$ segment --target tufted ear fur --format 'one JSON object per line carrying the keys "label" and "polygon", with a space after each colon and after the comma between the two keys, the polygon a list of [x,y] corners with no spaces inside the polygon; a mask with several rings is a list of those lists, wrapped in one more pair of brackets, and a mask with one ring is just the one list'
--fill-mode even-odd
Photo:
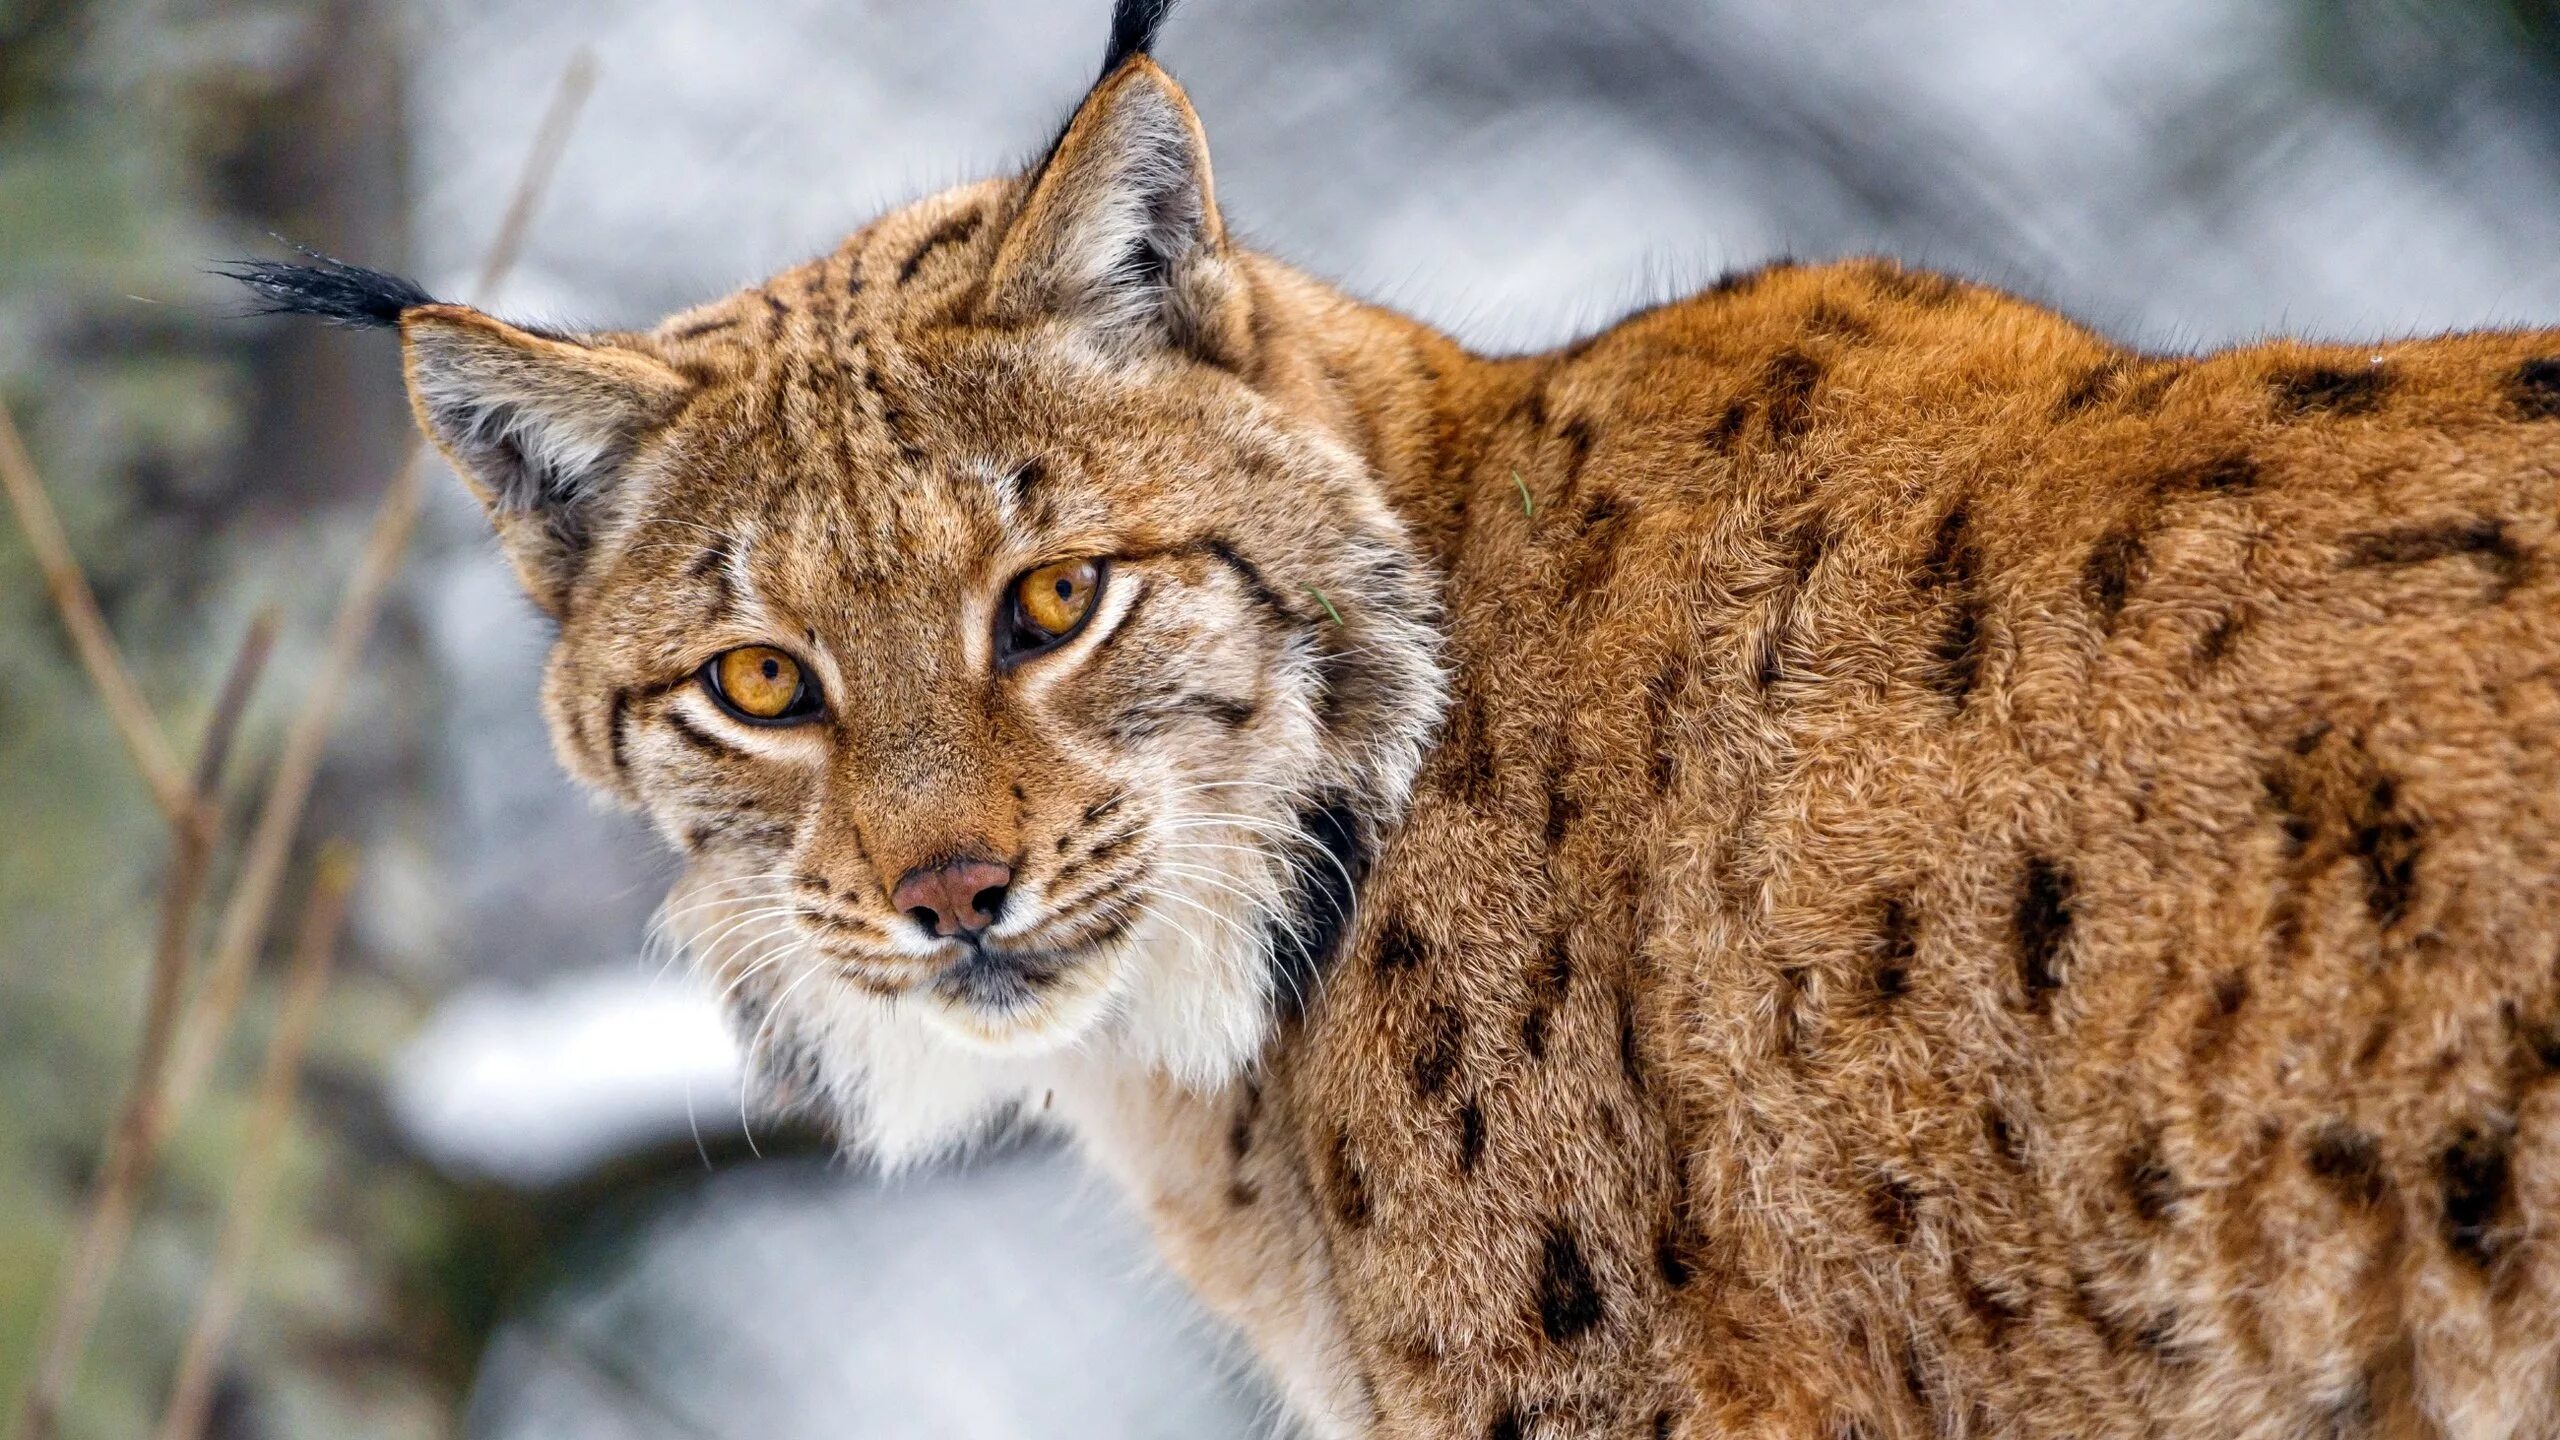
{"label": "tufted ear fur", "polygon": [[620,469],[645,437],[674,416],[690,386],[677,372],[651,356],[605,341],[580,341],[533,333],[464,306],[427,303],[399,313],[406,375],[417,420],[487,507],[503,544],[530,596],[554,615],[561,614],[592,537],[610,512]]}
{"label": "tufted ear fur", "polygon": [[999,249],[986,289],[989,318],[1002,325],[1062,320],[1122,354],[1175,347],[1234,368],[1249,350],[1249,299],[1230,252],[1212,188],[1206,141],[1194,110],[1172,78],[1142,53],[1120,63],[1088,95],[1038,172]]}

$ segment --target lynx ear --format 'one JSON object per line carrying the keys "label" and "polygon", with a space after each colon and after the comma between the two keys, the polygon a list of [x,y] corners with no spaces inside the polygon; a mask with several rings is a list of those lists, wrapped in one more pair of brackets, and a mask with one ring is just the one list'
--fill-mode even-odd
{"label": "lynx ear", "polygon": [[1233,367],[1249,348],[1249,299],[1230,255],[1213,194],[1206,141],[1196,114],[1174,80],[1140,53],[1118,64],[1088,95],[1038,172],[999,249],[986,292],[989,317],[1000,325],[1062,320],[1125,354],[1172,346]]}
{"label": "lynx ear", "polygon": [[550,613],[562,613],[592,537],[611,511],[620,469],[643,438],[674,417],[691,385],[659,359],[605,339],[574,340],[512,326],[468,307],[437,302],[413,282],[306,251],[310,263],[246,262],[221,272],[244,283],[255,297],[257,313],[313,316],[350,326],[400,329],[408,383],[416,418],[485,505],[528,593]]}
{"label": "lynx ear", "polygon": [[592,537],[612,511],[621,468],[642,439],[674,416],[690,386],[677,372],[653,357],[610,343],[591,343],[532,333],[463,306],[432,304],[405,309],[399,317],[407,379],[417,420],[485,505],[530,596],[554,614],[561,613]]}

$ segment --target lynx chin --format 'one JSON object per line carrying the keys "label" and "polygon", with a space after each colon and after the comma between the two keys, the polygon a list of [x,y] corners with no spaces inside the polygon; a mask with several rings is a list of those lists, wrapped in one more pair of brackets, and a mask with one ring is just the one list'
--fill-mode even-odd
{"label": "lynx chin", "polygon": [[250,264],[238,272],[271,308],[397,328],[418,421],[482,500],[527,591],[560,624],[542,699],[569,770],[645,816],[688,863],[668,910],[737,1020],[767,1089],[890,1163],[931,1155],[1018,1111],[1065,1128],[1151,1219],[1168,1261],[1250,1339],[1310,1434],[1484,1437],[2560,1437],[2560,332],[2142,355],[2010,296],[1874,258],[1745,272],[1551,353],[1491,359],[1230,241],[1194,110],[1147,51],[1165,5],[1122,0],[1101,78],[1036,165],[910,204],[812,262],[639,332],[560,333],[509,323],[355,266]]}

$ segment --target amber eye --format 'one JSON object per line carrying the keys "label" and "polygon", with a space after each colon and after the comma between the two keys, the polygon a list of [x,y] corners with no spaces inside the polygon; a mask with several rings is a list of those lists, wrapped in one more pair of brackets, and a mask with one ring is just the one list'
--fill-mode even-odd
{"label": "amber eye", "polygon": [[1006,621],[999,629],[999,658],[1012,659],[1049,647],[1072,634],[1091,614],[1103,580],[1103,563],[1089,558],[1053,563],[1027,572],[1013,582]]}
{"label": "amber eye", "polygon": [[816,712],[816,697],[800,664],[786,653],[768,646],[747,646],[723,652],[706,665],[703,674],[706,687],[721,706],[735,717],[755,723],[780,723],[804,718]]}

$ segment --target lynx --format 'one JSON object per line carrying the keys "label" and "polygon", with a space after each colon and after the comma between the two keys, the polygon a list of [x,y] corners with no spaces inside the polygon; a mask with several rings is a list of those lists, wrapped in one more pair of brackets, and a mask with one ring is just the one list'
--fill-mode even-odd
{"label": "lynx", "polygon": [[672,904],[772,1089],[891,1164],[935,1153],[1016,1115],[1065,1129],[1150,1218],[1171,1264],[1243,1330],[1312,1434],[1459,1437],[2560,1436],[2560,332],[2141,355],[2008,295],[1875,259],[1751,270],[1551,353],[1492,359],[1229,241],[1194,111],[1146,51],[1164,5],[1123,0],[1100,81],[1028,173],[924,198],[765,284],[634,332],[546,333],[338,264],[243,269],[270,307],[397,328],[418,420],[484,502],[527,590],[560,624],[543,698],[567,767],[644,815],[688,861]]}

